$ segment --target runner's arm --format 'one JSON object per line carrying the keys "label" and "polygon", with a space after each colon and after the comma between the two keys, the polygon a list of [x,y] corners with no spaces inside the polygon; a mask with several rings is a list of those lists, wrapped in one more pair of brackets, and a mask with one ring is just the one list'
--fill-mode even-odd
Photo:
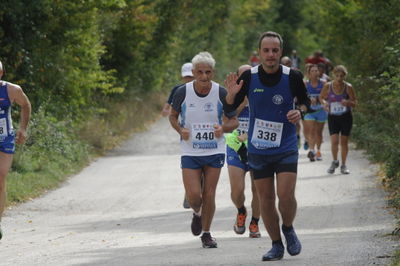
{"label": "runner's arm", "polygon": [[319,96],[319,99],[321,103],[324,107],[324,110],[328,112],[329,110],[328,102],[326,100],[328,96],[329,88],[329,83],[325,83],[323,87]]}
{"label": "runner's arm", "polygon": [[220,101],[222,102],[223,106],[223,113],[224,111],[222,127],[224,133],[231,132],[239,126],[239,124],[238,120],[236,116],[237,112],[233,109],[233,111],[231,107],[226,101],[227,94],[228,94],[226,89],[222,87],[220,87],[219,93]]}
{"label": "runner's arm", "polygon": [[224,133],[228,133],[231,132],[236,129],[239,125],[239,124],[238,120],[236,116],[229,118],[228,117],[224,115],[223,118],[223,120],[222,129]]}
{"label": "runner's arm", "polygon": [[189,130],[183,127],[182,126],[179,122],[178,118],[181,111],[181,106],[186,96],[186,88],[187,87],[183,86],[178,89],[174,95],[172,103],[172,107],[170,112],[169,119],[171,125],[178,133],[183,138],[181,139],[187,140],[189,137]]}
{"label": "runner's arm", "polygon": [[349,96],[349,99],[347,100],[345,100],[344,105],[350,107],[355,107],[357,103],[356,97],[354,89],[351,84],[347,84],[347,92]]}
{"label": "runner's arm", "polygon": [[[296,99],[296,105],[295,110],[289,111],[287,115],[287,119],[292,123],[297,123],[305,113],[312,109],[310,107],[311,101],[308,95],[307,90],[304,82],[302,73],[300,71],[291,69],[289,76],[289,83],[292,94]],[[300,119],[297,118],[300,116]]]}
{"label": "runner's arm", "polygon": [[14,84],[8,83],[8,88],[11,101],[16,103],[21,107],[20,118],[19,128],[16,134],[16,142],[17,144],[21,144],[25,143],[27,136],[27,132],[28,124],[30,119],[31,111],[31,104],[28,98],[20,86]]}
{"label": "runner's arm", "polygon": [[239,114],[240,114],[243,109],[245,108],[248,103],[248,100],[246,96],[245,99],[239,106],[236,110],[236,113]]}
{"label": "runner's arm", "polygon": [[170,111],[171,107],[169,103],[165,103],[161,112],[161,115],[164,117],[168,116],[170,113]]}

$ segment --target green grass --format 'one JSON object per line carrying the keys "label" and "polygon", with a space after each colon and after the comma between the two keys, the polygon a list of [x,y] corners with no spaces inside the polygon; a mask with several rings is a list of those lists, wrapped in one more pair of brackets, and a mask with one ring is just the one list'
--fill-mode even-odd
{"label": "green grass", "polygon": [[8,205],[23,202],[41,195],[47,191],[57,187],[70,176],[79,172],[83,167],[88,165],[92,159],[103,154],[108,150],[118,145],[134,133],[143,130],[159,116],[165,97],[159,93],[154,93],[146,96],[142,99],[138,98],[120,100],[109,104],[107,109],[85,118],[86,122],[80,123],[67,119],[59,122],[42,108],[32,116],[30,125],[28,142],[22,146],[18,146],[14,158],[12,167],[7,177],[7,191]]}

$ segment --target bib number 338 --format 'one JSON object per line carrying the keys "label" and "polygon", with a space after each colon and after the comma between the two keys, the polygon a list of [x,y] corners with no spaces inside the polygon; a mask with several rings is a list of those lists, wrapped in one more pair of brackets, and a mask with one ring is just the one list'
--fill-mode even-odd
{"label": "bib number 338", "polygon": [[255,119],[254,129],[252,135],[251,142],[255,148],[260,149],[276,148],[280,146],[283,128],[283,123],[273,122],[259,119]]}

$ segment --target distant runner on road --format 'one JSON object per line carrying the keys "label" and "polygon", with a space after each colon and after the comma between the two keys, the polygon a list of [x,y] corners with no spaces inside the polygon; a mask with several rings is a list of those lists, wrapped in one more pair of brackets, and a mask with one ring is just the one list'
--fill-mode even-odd
{"label": "distant runner on road", "polygon": [[[247,99],[237,108],[239,124],[238,129],[231,133],[225,135],[227,146],[226,157],[231,188],[231,198],[238,211],[234,227],[234,232],[238,234],[244,234],[246,227],[245,223],[247,215],[247,210],[245,206],[245,178],[249,168],[247,157],[247,135],[249,120],[249,109]],[[252,215],[249,227],[249,237],[254,238],[258,238],[261,236],[258,225],[260,214],[259,202],[253,178],[250,179],[252,194],[252,202],[251,200]],[[237,71],[239,76],[246,70],[252,69],[250,65],[241,65]]]}
{"label": "distant runner on road", "polygon": [[[293,227],[293,222],[296,214],[297,206],[295,191],[297,176],[298,150],[295,124],[301,119],[301,111],[295,108],[295,98],[297,98],[297,104],[305,110],[309,104],[305,86],[300,72],[279,64],[282,54],[283,42],[281,36],[274,32],[264,32],[259,39],[259,52],[261,65],[254,67],[250,70],[244,72],[237,83],[237,75],[232,73],[227,77],[226,84],[228,92],[226,99],[233,109],[237,108],[247,96],[249,102],[250,116],[248,135],[248,162],[254,177],[256,187],[260,202],[261,212],[264,224],[272,241],[272,248],[262,257],[262,261],[279,260],[283,258],[284,250],[279,223],[279,215],[275,203],[276,194],[279,198],[279,212],[282,217],[282,231],[286,239],[288,253],[293,256],[300,253],[302,247]],[[276,176],[276,193],[275,195],[275,174]]]}
{"label": "distant runner on road", "polygon": [[331,138],[331,150],[333,159],[330,168],[326,171],[332,175],[339,166],[338,153],[340,142],[341,155],[342,163],[340,168],[341,174],[349,174],[350,172],[347,167],[346,162],[348,151],[348,139],[350,135],[353,123],[352,110],[356,105],[356,96],[352,85],[344,80],[348,73],[346,68],[342,65],[338,65],[333,70],[334,80],[325,84],[320,96],[320,100],[324,103],[325,108],[328,112],[328,121],[329,131]]}
{"label": "distant runner on road", "polygon": [[193,81],[194,79],[192,71],[192,63],[189,62],[182,65],[181,70],[182,83],[178,85],[174,86],[170,93],[166,103],[165,103],[161,113],[164,117],[168,116],[170,114],[171,106],[173,99],[173,97],[177,89],[184,84]]}
{"label": "distant runner on road", "polygon": [[[211,54],[207,52],[201,52],[192,59],[194,80],[178,88],[174,96],[171,113],[169,119],[172,126],[181,136],[181,148],[182,152],[181,161],[183,180],[187,198],[194,212],[193,214],[191,228],[193,235],[197,236],[203,232],[201,239],[203,248],[217,248],[217,243],[210,233],[210,229],[215,210],[215,194],[221,170],[225,161],[225,142],[223,133],[232,131],[239,125],[234,111],[228,113],[225,101],[226,90],[213,80],[215,61]],[[204,186],[202,191],[201,184],[201,177],[204,171]]]}
{"label": "distant runner on road", "polygon": [[[4,73],[3,64],[0,61],[0,222],[6,203],[6,177],[11,166],[15,149],[15,144],[21,144],[25,143],[27,136],[27,129],[31,111],[31,105],[29,100],[23,91],[20,86],[1,80]],[[13,103],[15,103],[20,106],[21,110],[20,115],[20,124],[16,134],[13,128],[11,116],[11,107]],[[3,235],[0,223],[0,239],[1,239]]]}
{"label": "distant runner on road", "polygon": [[[182,83],[173,87],[168,98],[166,103],[165,103],[161,113],[163,117],[169,116],[170,113],[174,95],[177,89],[184,84],[190,82],[194,80],[192,69],[192,67],[193,67],[191,62],[186,62],[188,63],[183,64],[181,68],[181,71]],[[190,206],[185,194],[183,202],[183,206],[186,210],[190,208]]]}
{"label": "distant runner on road", "polygon": [[325,123],[327,119],[327,113],[324,109],[320,101],[319,97],[325,82],[319,78],[319,70],[317,65],[313,64],[307,68],[307,75],[309,79],[305,82],[307,90],[308,95],[311,100],[310,112],[305,115],[303,123],[305,136],[307,140],[310,149],[307,156],[313,163],[315,160],[322,161],[321,147],[323,140],[323,130]]}

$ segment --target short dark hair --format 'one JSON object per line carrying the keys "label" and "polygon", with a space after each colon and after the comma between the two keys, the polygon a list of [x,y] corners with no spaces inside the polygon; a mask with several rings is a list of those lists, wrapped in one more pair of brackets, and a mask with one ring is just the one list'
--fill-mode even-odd
{"label": "short dark hair", "polygon": [[280,34],[272,31],[268,31],[266,32],[265,32],[260,35],[259,42],[259,50],[261,47],[261,43],[263,39],[267,37],[271,37],[278,38],[280,42],[280,47],[283,48],[283,40]]}

